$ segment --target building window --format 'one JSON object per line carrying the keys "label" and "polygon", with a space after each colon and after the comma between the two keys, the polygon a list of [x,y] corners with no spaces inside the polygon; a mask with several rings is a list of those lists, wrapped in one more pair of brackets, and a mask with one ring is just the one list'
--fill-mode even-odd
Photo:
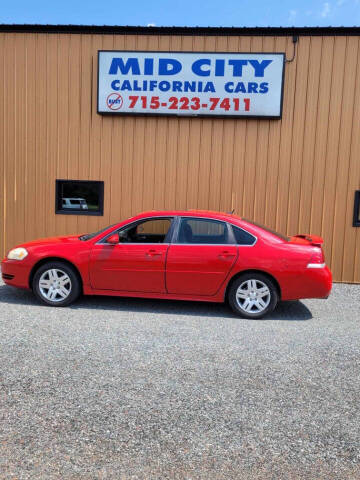
{"label": "building window", "polygon": [[356,227],[360,227],[360,190],[359,190],[355,192],[354,207],[353,226]]}
{"label": "building window", "polygon": [[55,210],[57,214],[88,215],[103,215],[104,182],[100,181],[67,180],[66,180],[56,180],[56,199]]}

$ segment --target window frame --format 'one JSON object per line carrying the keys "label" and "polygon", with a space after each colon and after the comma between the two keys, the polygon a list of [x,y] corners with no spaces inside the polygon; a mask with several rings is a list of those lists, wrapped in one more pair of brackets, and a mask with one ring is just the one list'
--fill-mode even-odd
{"label": "window frame", "polygon": [[[56,179],[55,190],[55,214],[68,215],[75,215],[98,216],[103,216],[104,212],[104,181],[92,180],[83,180],[61,179]],[[84,210],[70,209],[59,208],[59,204],[64,202],[60,202],[61,189],[61,185],[65,183],[93,184],[95,183],[98,184],[99,204],[99,209],[95,211],[93,210]]]}
{"label": "window frame", "polygon": [[171,223],[168,231],[165,237],[164,242],[161,243],[157,242],[148,243],[142,242],[133,242],[125,243],[119,242],[118,245],[160,245],[169,245],[172,239],[177,217],[169,215],[171,216],[164,216],[148,217],[140,219],[122,226],[115,230],[109,233],[96,242],[96,244],[106,245],[111,246],[115,245],[107,243],[107,238],[113,235],[119,234],[123,230],[136,226],[147,221],[158,220],[163,220],[168,219]]}
{"label": "window frame", "polygon": [[353,227],[360,227],[360,190],[356,190],[355,192],[354,201],[353,222]]}

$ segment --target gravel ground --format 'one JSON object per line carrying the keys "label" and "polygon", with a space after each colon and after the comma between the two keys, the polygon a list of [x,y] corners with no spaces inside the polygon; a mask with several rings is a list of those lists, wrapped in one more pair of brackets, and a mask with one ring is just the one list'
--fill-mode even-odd
{"label": "gravel ground", "polygon": [[71,308],[59,309],[38,305],[31,293],[10,288],[0,284],[0,479],[162,479],[331,480],[360,479],[360,328],[360,286],[335,285],[330,299],[283,303],[266,320],[252,321],[236,318],[226,306],[196,303],[92,297],[84,298]]}

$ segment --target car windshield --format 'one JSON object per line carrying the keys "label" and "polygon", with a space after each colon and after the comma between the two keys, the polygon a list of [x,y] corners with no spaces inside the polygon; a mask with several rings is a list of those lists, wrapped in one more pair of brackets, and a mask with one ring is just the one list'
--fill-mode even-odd
{"label": "car windshield", "polygon": [[111,225],[106,227],[96,232],[83,235],[81,235],[78,240],[85,241],[89,240],[100,234],[104,232],[108,229],[116,225],[117,224],[113,224]]}
{"label": "car windshield", "polygon": [[291,241],[290,240],[289,237],[286,236],[263,225],[252,221],[247,219],[243,218],[244,221],[248,223],[258,227],[270,233],[287,242]]}

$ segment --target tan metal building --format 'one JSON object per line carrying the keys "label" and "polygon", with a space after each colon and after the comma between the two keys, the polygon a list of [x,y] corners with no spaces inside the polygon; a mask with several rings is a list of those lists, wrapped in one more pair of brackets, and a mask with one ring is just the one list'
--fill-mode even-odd
{"label": "tan metal building", "polygon": [[[208,209],[234,212],[288,234],[309,233],[324,236],[327,260],[337,281],[360,282],[360,228],[359,207],[354,200],[360,187],[360,28],[233,28],[160,28],[0,25],[0,255],[18,243],[38,237],[93,231],[144,210],[155,209]],[[99,50],[114,50],[212,52],[286,52],[285,68],[282,119],[236,118],[98,115],[97,110],[97,58]],[[103,210],[98,215],[66,214],[56,203],[56,180],[103,181]]]}

